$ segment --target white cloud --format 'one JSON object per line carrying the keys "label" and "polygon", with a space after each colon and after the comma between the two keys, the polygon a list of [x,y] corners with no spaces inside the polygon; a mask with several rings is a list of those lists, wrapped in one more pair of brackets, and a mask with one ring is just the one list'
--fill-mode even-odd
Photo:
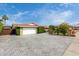
{"label": "white cloud", "polygon": [[6,6],[7,8],[7,4],[5,4],[1,3],[0,6],[0,10],[4,10],[2,11],[7,12],[8,7],[7,9]]}
{"label": "white cloud", "polygon": [[[40,24],[45,24],[43,25],[47,24],[48,25],[53,24],[57,25],[55,24],[60,24],[64,22],[68,22],[67,21],[73,14],[74,13],[70,10],[60,11],[56,10],[52,10],[51,8],[51,10],[44,8],[40,8],[42,9],[33,10],[35,11],[30,11],[18,12],[17,14],[9,15],[9,17],[10,17],[12,22],[14,22],[12,20],[19,20],[20,18],[24,18],[21,16],[25,15],[29,15],[33,17],[35,18],[33,19],[37,18],[40,18],[39,21]],[[26,16],[26,20],[28,18],[29,20],[29,17]],[[31,19],[32,19],[32,18],[31,17]],[[37,19],[37,20],[38,20],[39,19]]]}
{"label": "white cloud", "polygon": [[0,16],[0,19],[2,19],[2,16]]}
{"label": "white cloud", "polygon": [[[50,10],[42,9],[44,10],[38,10],[31,12],[30,11],[18,12],[17,14],[11,15],[10,14],[11,18],[11,22],[15,21],[13,20],[19,20],[20,18],[24,18],[21,16],[26,15],[34,16],[34,18],[37,17],[38,18],[39,17],[40,18],[39,23],[40,24],[47,25],[45,24],[49,25],[51,24],[55,25],[53,24],[57,25],[60,24],[64,22],[67,22],[68,21],[68,17],[69,19],[73,14],[74,13],[70,10],[62,11],[63,12]],[[29,17],[26,16],[26,18],[30,19],[29,18]],[[8,23],[10,21],[9,19]],[[37,18],[37,20],[38,20],[38,19]],[[18,21],[18,22],[19,22],[20,21]]]}
{"label": "white cloud", "polygon": [[72,11],[68,10],[69,11],[65,11],[59,14],[62,16],[67,17],[68,17],[72,15]]}
{"label": "white cloud", "polygon": [[[39,8],[40,9],[34,10],[34,11],[24,11],[24,12],[21,12],[21,11],[15,14],[11,14],[9,15],[10,20],[7,21],[7,24],[9,24],[13,22],[13,20],[19,20],[20,18],[24,18],[22,17],[23,15],[30,15],[30,16],[34,17],[34,20],[35,18],[40,18],[39,21],[40,24],[42,23],[42,24],[46,24],[49,25],[49,24],[59,24],[63,22],[67,22],[67,20],[73,15],[73,12],[71,10],[65,10],[65,11],[63,11],[61,10],[61,12],[57,10],[52,10],[52,8],[51,9],[48,8],[53,7],[52,4],[46,4],[46,6],[42,8]],[[7,4],[0,4],[1,9],[0,10],[4,10],[6,13],[10,8],[14,8],[15,10],[20,11],[17,8],[15,8],[15,6],[11,6],[10,8],[6,8]],[[59,4],[60,6],[63,6],[67,8],[68,6],[79,6],[79,4],[69,4],[67,3],[66,4],[64,3],[64,4]],[[29,19],[29,17],[26,16],[26,20],[27,18]],[[55,7],[58,8],[58,7]],[[11,22],[9,23],[9,22]],[[6,9],[5,8],[6,8]],[[32,19],[32,18],[31,18]],[[37,19],[38,20],[38,19]],[[19,22],[19,21],[18,21]]]}
{"label": "white cloud", "polygon": [[[74,13],[70,10],[65,11],[61,12],[52,11],[52,13],[49,13],[45,18],[44,16],[43,21],[42,19],[40,23],[45,24],[47,23],[48,25],[52,24],[55,25],[53,24],[57,25],[60,24],[64,22],[68,22],[68,20],[73,14]],[[53,12],[54,12],[54,13],[53,14]]]}
{"label": "white cloud", "polygon": [[21,16],[28,14],[29,12],[30,11],[25,11],[23,12],[19,12],[16,14],[10,14],[8,15],[9,19],[8,21],[7,19],[7,25],[11,25],[15,20],[17,24],[18,23],[20,18],[24,18]]}
{"label": "white cloud", "polygon": [[17,14],[13,15],[14,19],[17,19],[22,16],[27,14],[28,12],[29,11],[26,11],[22,12],[18,12]]}

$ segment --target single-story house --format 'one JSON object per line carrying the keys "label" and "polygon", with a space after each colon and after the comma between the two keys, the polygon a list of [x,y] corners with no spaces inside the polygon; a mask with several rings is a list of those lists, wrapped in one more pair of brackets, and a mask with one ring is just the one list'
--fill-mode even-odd
{"label": "single-story house", "polygon": [[27,24],[13,24],[13,28],[19,27],[20,29],[20,35],[24,35],[31,34],[36,34],[37,33],[37,29],[38,25],[34,23],[29,23]]}

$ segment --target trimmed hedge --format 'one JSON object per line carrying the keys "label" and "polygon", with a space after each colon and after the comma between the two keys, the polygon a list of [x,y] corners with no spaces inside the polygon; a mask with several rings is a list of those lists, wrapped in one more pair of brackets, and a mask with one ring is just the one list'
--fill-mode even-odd
{"label": "trimmed hedge", "polygon": [[38,28],[37,26],[37,33],[45,33],[46,32],[43,26],[39,26]]}
{"label": "trimmed hedge", "polygon": [[2,32],[3,28],[3,24],[4,23],[0,22],[0,34]]}
{"label": "trimmed hedge", "polygon": [[16,27],[16,35],[20,35],[20,27]]}

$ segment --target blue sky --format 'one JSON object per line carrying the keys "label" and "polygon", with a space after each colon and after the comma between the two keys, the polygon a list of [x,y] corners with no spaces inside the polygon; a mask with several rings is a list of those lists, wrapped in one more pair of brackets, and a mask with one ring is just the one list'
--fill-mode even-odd
{"label": "blue sky", "polygon": [[58,25],[64,22],[66,22],[70,24],[74,24],[73,25],[77,23],[79,23],[79,4],[72,4],[68,3],[70,4],[66,3],[41,3],[43,4],[39,3],[35,4],[36,3],[15,3],[17,4],[13,3],[4,3],[6,4],[0,3],[0,19],[2,15],[7,15],[9,18],[9,20],[7,20],[7,25],[11,25],[14,21],[17,23],[32,23],[30,22],[36,23],[40,25],[52,25],[50,24],[54,25]]}

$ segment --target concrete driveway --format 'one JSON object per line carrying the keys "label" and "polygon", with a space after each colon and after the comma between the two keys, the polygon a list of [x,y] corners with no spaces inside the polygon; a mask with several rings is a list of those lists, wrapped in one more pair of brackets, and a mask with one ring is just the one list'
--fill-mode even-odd
{"label": "concrete driveway", "polygon": [[72,42],[74,43],[71,43],[71,44],[67,49],[64,54],[64,56],[79,56],[79,31],[77,31],[76,35],[76,39]]}
{"label": "concrete driveway", "polygon": [[73,42],[74,38],[73,37],[61,36],[55,36],[47,34],[48,33],[44,33],[42,34],[29,35],[23,36],[0,36],[0,55],[7,56],[59,56],[63,55],[66,50],[71,43]]}

